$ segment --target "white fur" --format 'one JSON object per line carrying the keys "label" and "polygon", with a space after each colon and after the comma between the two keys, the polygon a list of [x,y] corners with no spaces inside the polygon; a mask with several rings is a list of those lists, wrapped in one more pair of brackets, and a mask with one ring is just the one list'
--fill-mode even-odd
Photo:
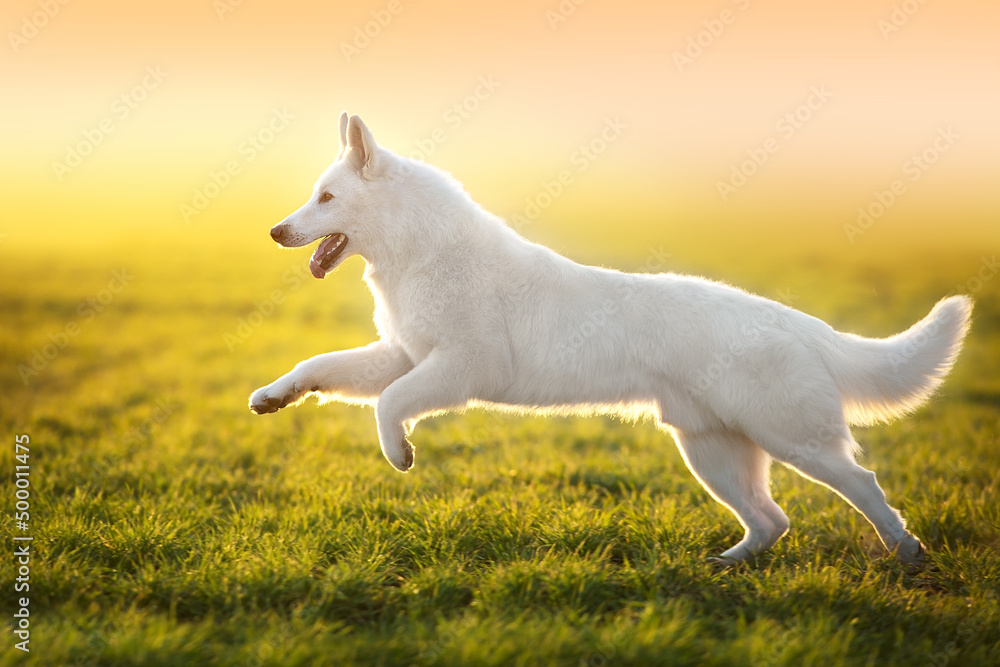
{"label": "white fur", "polygon": [[[746,532],[743,540],[722,554],[725,560],[743,560],[768,548],[786,532],[789,520],[769,495],[769,465],[774,458],[838,492],[869,519],[887,547],[908,562],[920,561],[924,549],[887,502],[873,475],[853,461],[856,445],[847,425],[888,419],[913,409],[928,398],[954,363],[969,323],[972,302],[962,295],[941,300],[927,317],[905,332],[881,341],[840,333],[814,317],[723,284],[691,276],[631,274],[580,265],[519,236],[498,218],[477,206],[455,180],[432,166],[396,155],[377,145],[360,118],[341,115],[342,151],[320,179],[310,201],[271,231],[283,246],[301,246],[336,232],[348,235],[347,249],[337,262],[357,253],[368,262],[364,277],[375,298],[375,320],[381,339],[367,347],[318,355],[252,395],[249,406],[257,413],[272,412],[315,392],[326,398],[375,406],[380,443],[386,459],[401,472],[411,468],[414,450],[405,437],[415,423],[428,415],[478,404],[520,411],[615,413],[631,418],[651,416],[673,435],[689,467],[712,495],[737,515]],[[335,198],[321,202],[326,191]]]}

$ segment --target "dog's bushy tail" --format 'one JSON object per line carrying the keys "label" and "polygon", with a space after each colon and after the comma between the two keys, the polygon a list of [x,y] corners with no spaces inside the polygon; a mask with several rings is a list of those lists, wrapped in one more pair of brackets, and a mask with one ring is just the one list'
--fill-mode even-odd
{"label": "dog's bushy tail", "polygon": [[841,394],[848,423],[859,425],[885,421],[914,410],[930,397],[953,366],[961,349],[964,337],[969,327],[973,302],[968,296],[953,296],[940,300],[927,316],[904,332],[885,339],[870,339],[838,332],[833,346],[824,348],[825,361]]}

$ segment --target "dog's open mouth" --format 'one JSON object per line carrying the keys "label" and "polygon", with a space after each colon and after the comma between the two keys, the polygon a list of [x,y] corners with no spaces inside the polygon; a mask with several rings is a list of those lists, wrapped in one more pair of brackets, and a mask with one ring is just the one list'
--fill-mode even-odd
{"label": "dog's open mouth", "polygon": [[336,263],[338,258],[346,248],[348,240],[345,234],[339,233],[335,233],[324,238],[320,243],[314,252],[309,263],[309,267],[311,272],[314,277],[321,279],[333,268]]}

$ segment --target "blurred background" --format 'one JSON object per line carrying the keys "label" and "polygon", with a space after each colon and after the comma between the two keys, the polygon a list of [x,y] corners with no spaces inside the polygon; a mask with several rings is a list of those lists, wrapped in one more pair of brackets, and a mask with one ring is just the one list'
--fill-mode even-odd
{"label": "blurred background", "polygon": [[113,404],[128,372],[162,379],[186,373],[196,392],[238,373],[217,400],[241,421],[248,393],[308,355],[372,341],[371,299],[360,279],[363,261],[354,258],[320,284],[307,275],[309,248],[279,251],[266,232],[309,197],[314,181],[338,151],[337,117],[343,109],[362,116],[383,146],[452,171],[474,198],[526,236],[580,261],[628,270],[693,272],[729,281],[866,335],[889,335],[922,317],[937,298],[958,291],[972,294],[981,306],[996,293],[1000,239],[1000,78],[999,5],[986,1],[797,3],[742,0],[705,3],[555,0],[490,5],[449,0],[379,0],[343,3],[189,0],[140,4],[115,0],[11,0],[0,11],[7,46],[2,51],[4,158],[1,164],[5,211],[0,227],[0,348],[7,360],[0,377],[11,390],[8,408],[56,413],[67,406],[52,389]]}
{"label": "blurred background", "polygon": [[[766,660],[773,664],[876,662],[905,648],[908,662],[961,654],[961,665],[995,654],[996,453],[1000,426],[1000,4],[994,0],[672,1],[246,0],[5,0],[0,7],[0,127],[2,131],[0,246],[0,427],[0,468],[14,470],[13,434],[31,437],[32,637],[46,664],[205,664],[428,663],[502,663],[525,648],[567,663],[589,659],[668,654],[697,664]],[[377,336],[359,257],[317,282],[306,269],[312,248],[279,250],[267,231],[309,198],[314,181],[337,154],[340,111],[361,115],[381,145],[448,170],[485,206],[526,236],[578,261],[633,271],[689,271],[730,282],[866,336],[888,336],[911,326],[947,293],[968,293],[976,300],[973,328],[941,394],[912,419],[858,431],[867,462],[934,554],[935,567],[913,578],[872,559],[884,554],[862,517],[788,470],[774,471],[782,505],[807,526],[780,543],[764,569],[722,578],[708,572],[703,556],[738,539],[739,525],[697,485],[654,424],[627,425],[610,418],[534,418],[477,411],[425,420],[413,434],[419,465],[404,477],[384,463],[369,409],[315,402],[263,418],[249,414],[247,397],[306,357],[368,343]],[[19,663],[10,647],[0,665]]]}
{"label": "blurred background", "polygon": [[[308,197],[312,183],[337,151],[336,117],[342,109],[362,115],[382,145],[450,170],[485,207],[509,219],[525,216],[522,233],[586,261],[643,265],[652,246],[670,253],[682,266],[688,258],[747,253],[829,252],[843,260],[957,247],[995,251],[999,237],[1000,45],[996,38],[1000,5],[984,0],[825,3],[726,1],[712,3],[521,0],[495,5],[447,0],[403,0],[337,3],[186,0],[142,4],[115,0],[10,0],[0,12],[6,43],[2,57],[5,213],[0,257],[44,245],[46,253],[169,237],[193,244],[220,236],[270,242],[265,231]],[[573,181],[552,198],[545,186],[565,170]]]}
{"label": "blurred background", "polygon": [[[506,636],[561,657],[593,643],[726,662],[755,660],[761,648],[806,646],[789,664],[852,651],[853,663],[870,662],[906,646],[913,656],[956,655],[981,638],[980,655],[993,655],[996,502],[1000,388],[1000,29],[996,0],[906,0],[653,2],[594,0],[267,2],[263,0],[5,0],[0,7],[1,46],[0,437],[31,435],[31,526],[42,558],[32,561],[31,616],[47,664],[251,664],[287,617],[295,629],[269,663],[353,662],[391,646],[407,661],[447,660],[437,638],[453,631],[465,665]],[[374,418],[368,408],[316,403],[259,418],[246,409],[249,395],[313,354],[367,344],[377,336],[359,257],[317,282],[306,269],[312,248],[279,250],[267,231],[310,197],[313,183],[338,152],[339,112],[359,113],[382,145],[448,170],[485,206],[526,236],[581,262],[627,270],[691,272],[730,282],[866,336],[888,336],[911,326],[947,293],[968,293],[976,300],[974,323],[961,358],[937,398],[913,418],[857,433],[873,470],[939,559],[933,573],[912,580],[868,559],[880,549],[862,517],[780,467],[774,476],[784,507],[808,509],[809,527],[780,543],[776,563],[794,563],[798,578],[762,602],[763,585],[747,579],[749,607],[733,606],[733,579],[707,578],[702,556],[738,538],[738,524],[699,488],[653,424],[626,425],[609,418],[530,418],[477,411],[425,420],[413,434],[419,465],[406,477],[390,471],[379,451]],[[551,590],[611,592],[610,607],[567,602],[564,615],[485,621],[547,600]],[[645,639],[626,640],[641,599],[660,588]],[[676,651],[701,636],[738,638],[717,653]],[[621,610],[625,625],[579,626],[597,609]],[[581,539],[600,550],[581,576]],[[552,543],[567,545],[568,566],[549,558]],[[323,605],[300,617],[306,591]],[[0,466],[15,465],[10,446],[0,449]],[[832,577],[824,564],[836,558],[847,569]]]}

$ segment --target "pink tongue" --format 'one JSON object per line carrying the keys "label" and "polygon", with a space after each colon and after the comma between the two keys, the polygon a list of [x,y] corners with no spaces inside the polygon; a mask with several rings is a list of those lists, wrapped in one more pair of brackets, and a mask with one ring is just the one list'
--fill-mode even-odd
{"label": "pink tongue", "polygon": [[334,264],[338,256],[342,253],[346,246],[347,239],[345,235],[337,233],[325,238],[318,246],[310,259],[309,266],[312,275],[317,278],[322,279]]}

